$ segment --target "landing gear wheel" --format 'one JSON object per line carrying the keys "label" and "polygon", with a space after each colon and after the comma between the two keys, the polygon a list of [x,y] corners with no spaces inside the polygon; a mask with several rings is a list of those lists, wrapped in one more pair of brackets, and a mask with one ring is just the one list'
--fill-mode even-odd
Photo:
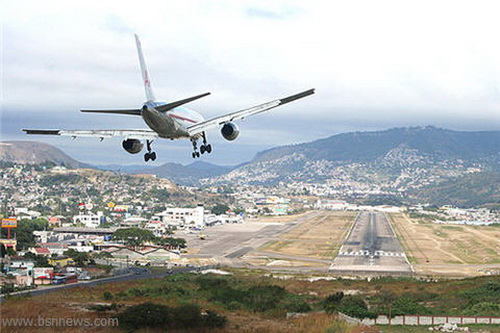
{"label": "landing gear wheel", "polygon": [[205,147],[206,152],[210,154],[212,150],[212,148],[210,144],[206,145],[206,149]]}
{"label": "landing gear wheel", "polygon": [[198,152],[196,152],[196,157],[200,157],[200,153]]}
{"label": "landing gear wheel", "polygon": [[204,145],[203,144],[200,148],[200,153],[203,154],[204,154],[206,150],[206,146]]}
{"label": "landing gear wheel", "polygon": [[146,140],[147,148],[147,153],[145,153],[144,158],[145,162],[147,162],[150,160],[154,161],[156,158],[156,153],[152,151],[151,145],[153,141],[151,140]]}
{"label": "landing gear wheel", "polygon": [[193,152],[192,155],[193,158],[196,158],[196,152]]}

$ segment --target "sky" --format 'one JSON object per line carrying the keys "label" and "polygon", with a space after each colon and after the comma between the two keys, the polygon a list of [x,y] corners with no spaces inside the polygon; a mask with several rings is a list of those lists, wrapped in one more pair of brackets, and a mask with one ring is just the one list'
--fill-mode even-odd
{"label": "sky", "polygon": [[[223,165],[233,165],[248,161],[258,152],[276,146],[300,143],[351,131],[382,130],[394,127],[431,125],[456,130],[500,130],[500,26],[496,1],[322,1],[226,0],[210,1],[172,0],[137,2],[113,1],[32,1],[3,0],[0,5],[1,35],[1,125],[0,140],[36,140],[54,145],[80,161],[93,164],[144,164],[142,154],[130,155],[121,148],[121,139],[82,138],[26,136],[20,128],[71,129],[131,129],[146,128],[140,117],[82,114],[79,109],[120,108],[138,108],[145,100],[133,34],[140,36],[154,91],[158,99],[172,101],[207,92],[212,95],[191,103],[189,107],[209,118],[287,96],[311,88],[316,88],[316,94],[238,123],[241,136],[234,142],[225,141],[216,129],[208,132],[208,139],[214,149],[213,154],[201,156],[203,161]],[[192,163],[190,141],[155,140],[153,147],[159,157],[152,165],[172,162],[185,164]]]}

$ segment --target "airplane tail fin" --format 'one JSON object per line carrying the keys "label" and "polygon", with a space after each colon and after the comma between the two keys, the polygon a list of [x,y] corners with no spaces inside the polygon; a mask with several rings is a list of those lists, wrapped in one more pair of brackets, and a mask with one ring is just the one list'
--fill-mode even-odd
{"label": "airplane tail fin", "polygon": [[148,101],[152,101],[156,99],[155,98],[151,87],[151,84],[149,76],[144,58],[140,41],[138,36],[135,33],[135,37],[139,58],[140,64],[145,90],[146,96]]}

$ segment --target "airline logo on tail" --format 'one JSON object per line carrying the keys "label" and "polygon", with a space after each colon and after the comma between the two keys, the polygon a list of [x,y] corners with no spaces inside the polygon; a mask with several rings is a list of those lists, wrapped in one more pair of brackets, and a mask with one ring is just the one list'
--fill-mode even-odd
{"label": "airline logo on tail", "polygon": [[144,82],[146,86],[150,88],[150,83],[148,73],[149,72],[145,71],[145,80]]}

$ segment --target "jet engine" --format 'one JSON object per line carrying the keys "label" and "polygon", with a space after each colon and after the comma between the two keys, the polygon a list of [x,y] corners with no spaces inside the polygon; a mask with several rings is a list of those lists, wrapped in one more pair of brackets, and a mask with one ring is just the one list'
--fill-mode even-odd
{"label": "jet engine", "polygon": [[233,141],[234,140],[238,137],[239,133],[239,129],[238,129],[237,125],[231,122],[229,122],[224,124],[221,130],[221,133],[224,138],[229,141]]}
{"label": "jet engine", "polygon": [[144,145],[143,144],[140,140],[136,139],[127,139],[122,142],[122,146],[127,152],[131,154],[135,154],[139,153],[142,149]]}

